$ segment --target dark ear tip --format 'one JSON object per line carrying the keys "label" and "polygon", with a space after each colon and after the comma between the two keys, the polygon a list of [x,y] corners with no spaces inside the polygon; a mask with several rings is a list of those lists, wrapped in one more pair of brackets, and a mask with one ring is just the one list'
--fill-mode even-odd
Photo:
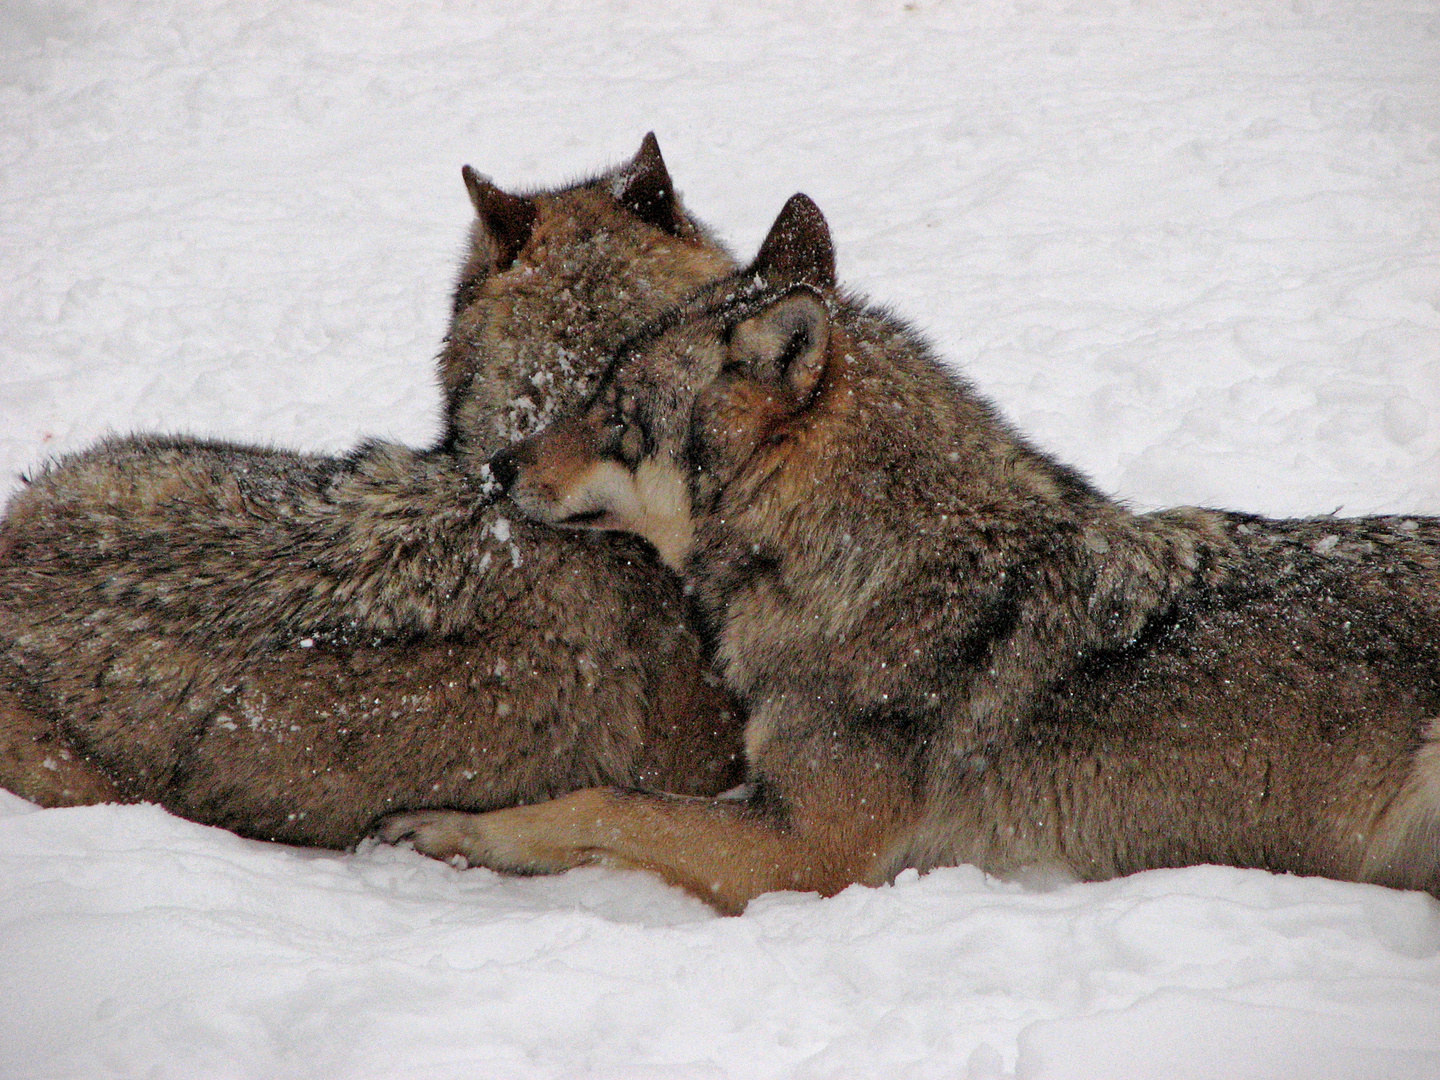
{"label": "dark ear tip", "polygon": [[673,185],[653,131],[643,137],[641,148],[629,164],[619,171],[619,189],[615,195],[617,202],[644,221],[674,236],[689,236],[694,230],[680,209]]}
{"label": "dark ear tip", "polygon": [[794,215],[802,215],[823,220],[823,215],[818,206],[809,196],[802,192],[797,192],[788,199],[782,210]]}
{"label": "dark ear tip", "polygon": [[668,175],[656,136],[652,130],[643,137],[641,145],[628,166],[633,175],[638,177],[650,173],[660,176]]}
{"label": "dark ear tip", "polygon": [[533,198],[509,194],[498,188],[486,177],[477,173],[467,165],[462,168],[462,174],[480,225],[497,245],[495,268],[501,270],[508,268],[529,239],[537,214],[537,208]]}
{"label": "dark ear tip", "polygon": [[833,288],[836,283],[833,243],[823,214],[813,200],[803,193],[796,193],[788,199],[777,218],[756,259],[755,268],[771,271],[782,281],[788,279],[820,288]]}
{"label": "dark ear tip", "polygon": [[467,164],[461,167],[462,179],[478,214],[482,211],[482,198],[489,190],[493,190],[494,186],[487,177],[473,169],[470,165]]}
{"label": "dark ear tip", "polygon": [[806,194],[797,192],[788,199],[781,212],[782,217],[817,233],[823,232],[828,239],[828,223],[818,205]]}

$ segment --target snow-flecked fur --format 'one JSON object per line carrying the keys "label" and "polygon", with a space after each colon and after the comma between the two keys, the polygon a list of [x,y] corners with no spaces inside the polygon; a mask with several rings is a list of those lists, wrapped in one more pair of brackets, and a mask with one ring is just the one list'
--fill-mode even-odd
{"label": "snow-flecked fur", "polygon": [[[248,4],[19,0],[2,6],[0,219],[0,499],[43,457],[83,450],[110,432],[171,430],[338,455],[365,433],[426,446],[444,409],[429,364],[449,320],[446,291],[472,211],[455,174],[466,159],[513,191],[628,157],[653,126],[686,200],[748,258],[790,192],[806,189],[832,221],[847,283],[893,304],[1026,435],[1139,509],[1194,503],[1281,516],[1440,513],[1440,220],[1433,196],[1440,178],[1440,38],[1424,5],[1354,1],[912,0],[741,0],[698,6],[514,0],[498,5],[251,0]],[[650,875],[591,868],[536,879],[463,870],[387,845],[342,853],[257,843],[138,804],[46,809],[0,792],[0,1078],[323,1080],[898,1080],[1440,1080],[1440,900],[1372,886],[1210,865],[1051,888],[1000,882],[969,866],[901,876],[893,887],[768,895],[728,920]]]}
{"label": "snow-flecked fur", "polygon": [[[608,175],[555,192],[509,197],[465,170],[477,214],[440,374],[450,402],[447,438],[428,452],[375,441],[340,459],[175,437],[118,437],[41,469],[12,501],[0,528],[0,784],[45,805],[142,799],[249,836],[334,847],[352,845],[378,813],[401,806],[506,806],[605,781],[713,795],[737,778],[739,713],[709,670],[677,583],[635,539],[565,535],[530,524],[500,499],[473,447],[489,436],[487,404],[513,394],[520,374],[545,393],[544,408],[575,405],[586,386],[586,368],[640,318],[729,267],[728,257],[683,215],[652,135],[633,161]],[[523,230],[510,229],[516,204],[535,206]]]}
{"label": "snow-flecked fur", "polygon": [[[1219,863],[1440,891],[1440,519],[1405,517],[1281,521],[1191,507],[1136,515],[1027,443],[896,318],[834,288],[830,233],[814,204],[801,195],[788,202],[752,266],[702,291],[623,347],[591,406],[497,458],[516,504],[541,521],[637,531],[679,565],[716,634],[718,665],[750,712],[745,738],[750,796],[743,801],[682,801],[629,792],[581,791],[551,803],[476,816],[438,812],[395,815],[383,829],[428,853],[507,870],[544,872],[595,861],[649,868],[731,912],[767,890],[799,889],[831,894],[850,884],[887,882],[903,869],[970,863],[1001,876],[1036,873],[1097,880],[1154,868]],[[688,498],[653,498],[662,472],[687,489]]]}

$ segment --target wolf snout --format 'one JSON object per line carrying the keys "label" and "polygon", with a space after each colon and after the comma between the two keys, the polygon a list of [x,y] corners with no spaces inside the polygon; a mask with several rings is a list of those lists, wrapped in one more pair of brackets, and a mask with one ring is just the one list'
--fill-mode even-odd
{"label": "wolf snout", "polygon": [[496,495],[505,497],[526,516],[534,520],[554,524],[554,515],[550,513],[550,499],[542,477],[535,473],[536,461],[530,441],[526,440],[497,451],[487,462],[488,478],[496,486]]}
{"label": "wolf snout", "polygon": [[520,470],[520,464],[516,454],[510,449],[502,449],[489,459],[488,466],[490,476],[500,485],[502,490],[508,492]]}

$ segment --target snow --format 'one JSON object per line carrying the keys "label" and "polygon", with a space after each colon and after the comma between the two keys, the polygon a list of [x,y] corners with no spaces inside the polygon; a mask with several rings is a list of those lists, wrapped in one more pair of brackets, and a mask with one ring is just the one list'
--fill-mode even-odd
{"label": "snow", "polygon": [[1120,881],[1043,890],[996,882],[967,867],[904,875],[892,888],[853,888],[828,901],[787,893],[760,898],[742,918],[720,919],[698,902],[643,876],[584,869],[553,879],[505,879],[378,846],[347,855],[273,847],[179,820],[152,806],[37,811],[9,796],[0,819],[6,923],[0,975],[8,1015],[0,1039],[0,1069],[6,1076],[430,1077],[954,1077],[1053,1077],[1434,1077],[1440,1028],[1440,910],[1421,894],[1214,867],[1152,872]]}
{"label": "snow", "polygon": [[[1420,0],[927,2],[674,5],[568,2],[327,4],[305,0],[57,3],[7,0],[0,21],[0,481],[111,431],[169,430],[333,452],[375,435],[424,444],[436,433],[439,400],[431,368],[470,211],[458,173],[467,160],[508,189],[552,184],[628,157],[652,128],[689,206],[748,256],[788,194],[804,189],[829,216],[843,278],[912,319],[1035,440],[1141,508],[1193,502],[1275,513],[1440,513],[1440,8]],[[1204,866],[1091,885],[1000,884],[964,866],[828,899],[781,894],[730,920],[642,875],[588,869],[549,879],[505,879],[382,847],[342,855],[257,844],[141,806],[42,810],[0,793],[0,1077],[1175,1077],[1440,1078],[1440,903],[1378,888]]]}

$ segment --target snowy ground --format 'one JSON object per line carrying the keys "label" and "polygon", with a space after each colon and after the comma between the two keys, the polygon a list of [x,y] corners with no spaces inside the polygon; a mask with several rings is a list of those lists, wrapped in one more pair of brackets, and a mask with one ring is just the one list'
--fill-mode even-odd
{"label": "snowy ground", "polygon": [[[1428,0],[870,3],[661,5],[614,3],[48,2],[5,0],[0,18],[0,488],[12,491],[19,470],[113,430],[163,429],[335,451],[368,434],[428,442],[438,410],[430,369],[469,212],[458,169],[466,161],[511,187],[552,183],[629,155],[653,127],[689,204],[748,256],[788,194],[804,189],[827,211],[843,276],[913,319],[1038,441],[1140,507],[1196,502],[1284,514],[1440,511],[1440,8]],[[41,811],[0,793],[0,1077],[619,1077],[1440,1078],[1440,904],[1415,894],[1215,868],[1159,872],[1110,883],[1029,892],[960,868],[832,898],[774,895],[727,921],[645,877],[590,870],[546,880],[506,880],[385,848],[338,856],[256,844],[139,806]]]}

